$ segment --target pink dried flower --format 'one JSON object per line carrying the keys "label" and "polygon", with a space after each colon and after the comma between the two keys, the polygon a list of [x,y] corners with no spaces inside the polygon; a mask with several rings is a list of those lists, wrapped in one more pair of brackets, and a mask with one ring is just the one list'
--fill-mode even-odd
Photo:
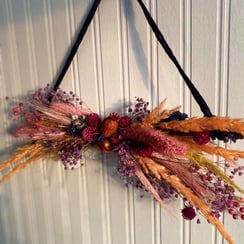
{"label": "pink dried flower", "polygon": [[121,117],[119,121],[119,125],[121,128],[125,128],[129,126],[132,122],[131,118],[128,116],[125,116]]}
{"label": "pink dried flower", "polygon": [[174,138],[159,130],[154,130],[156,129],[146,127],[138,126],[131,126],[121,131],[121,134],[124,139],[127,139],[132,140],[138,142],[144,143],[150,146],[156,151],[160,153],[164,154],[168,156],[177,155],[185,155],[187,151],[187,146],[182,143],[178,141]]}
{"label": "pink dried flower", "polygon": [[89,126],[96,127],[98,124],[100,120],[100,118],[98,114],[96,113],[92,113],[88,115],[87,118],[87,122]]}
{"label": "pink dried flower", "polygon": [[13,111],[13,115],[15,115],[15,116],[19,115],[19,112],[18,107],[14,107],[12,111]]}
{"label": "pink dried flower", "polygon": [[82,137],[85,141],[92,142],[95,140],[96,132],[97,134],[97,129],[96,127],[89,126],[85,127],[82,131]]}

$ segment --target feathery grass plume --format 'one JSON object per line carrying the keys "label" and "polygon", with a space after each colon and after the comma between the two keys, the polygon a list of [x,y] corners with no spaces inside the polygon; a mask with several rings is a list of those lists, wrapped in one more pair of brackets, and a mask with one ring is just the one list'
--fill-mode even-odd
{"label": "feathery grass plume", "polygon": [[140,157],[138,161],[142,166],[147,168],[149,172],[153,173],[159,180],[164,180],[168,182],[170,184],[180,193],[194,206],[199,209],[199,210],[211,224],[215,225],[216,227],[224,238],[230,243],[228,244],[232,244],[234,243],[231,237],[225,230],[223,225],[219,220],[219,219],[211,215],[211,209],[197,196],[191,191],[191,189],[185,186],[176,175],[174,175],[170,174],[168,170],[163,166],[158,164],[153,160],[149,158],[146,158]]}
{"label": "feathery grass plume", "polygon": [[[58,159],[59,153],[63,154],[61,150],[66,147],[72,145],[74,138],[65,134],[64,136],[60,137],[54,137],[50,140],[44,139],[37,140],[29,144],[23,146],[16,149],[12,156],[4,162],[0,164],[0,171],[3,171],[13,167],[10,171],[5,174],[0,180],[0,184],[10,178],[15,174],[29,165],[34,163],[37,160],[41,158],[44,159],[48,157],[54,159]],[[84,144],[83,138],[77,138],[77,144]],[[76,158],[80,157],[79,153]],[[72,154],[72,150],[70,153]],[[62,162],[62,156],[61,159]]]}
{"label": "feathery grass plume", "polygon": [[0,171],[2,171],[8,168],[15,163],[20,161],[21,160],[27,155],[34,150],[35,150],[36,146],[35,144],[30,144],[17,148],[16,150],[11,157],[7,160],[0,164]]}
{"label": "feathery grass plume", "polygon": [[244,123],[242,119],[234,119],[227,117],[206,117],[200,118],[194,117],[186,120],[178,121],[173,121],[161,123],[159,126],[162,129],[167,130],[171,130],[184,133],[195,132],[200,132],[205,130],[210,131],[218,130],[222,131],[231,132],[235,132],[244,135]]}
{"label": "feathery grass plume", "polygon": [[24,139],[49,139],[55,137],[61,137],[65,135],[66,133],[65,131],[60,128],[56,127],[44,126],[39,123],[37,124],[39,125],[32,126],[18,127],[13,133],[15,137],[18,137]]}
{"label": "feathery grass plume", "polygon": [[148,115],[143,118],[142,123],[147,126],[151,126],[152,124],[156,124],[160,120],[159,117],[159,112],[163,107],[166,102],[167,99],[164,99],[160,104],[151,111]]}
{"label": "feathery grass plume", "polygon": [[123,139],[128,139],[133,141],[140,142],[144,143],[150,146],[156,151],[169,156],[174,155],[185,155],[187,151],[187,149],[185,145],[174,138],[161,131],[151,128],[144,126],[139,125],[135,125],[125,129],[121,132]]}
{"label": "feathery grass plume", "polygon": [[208,154],[220,156],[224,158],[228,161],[234,164],[235,164],[237,159],[240,158],[244,158],[244,151],[235,150],[227,149],[220,147],[213,145],[215,144],[210,144],[200,145],[194,142],[191,137],[185,136],[175,136],[176,138],[187,146],[189,151],[204,152],[208,153]]}
{"label": "feathery grass plume", "polygon": [[[0,184],[9,179],[21,170],[34,163],[38,160],[38,159],[47,157],[51,150],[46,148],[41,144],[38,143],[36,144],[25,145],[24,147],[18,148],[14,156],[9,159],[1,164],[1,168],[0,171],[6,170],[8,168],[13,167],[10,171],[5,174],[4,175],[0,180]],[[20,162],[23,160],[24,158],[24,162]]]}
{"label": "feathery grass plume", "polygon": [[145,175],[140,167],[136,161],[134,164],[135,170],[135,174],[141,182],[145,188],[146,189],[152,194],[155,199],[159,202],[161,206],[165,207],[165,203],[164,205],[163,201],[156,190],[154,188],[150,182]]}
{"label": "feathery grass plume", "polygon": [[81,116],[90,114],[92,112],[88,109],[86,109],[83,107],[74,106],[73,104],[66,103],[59,101],[55,101],[51,103],[50,106],[52,109],[58,112],[60,112],[67,115],[68,116],[73,117],[71,116],[76,115]]}
{"label": "feathery grass plume", "polygon": [[164,99],[158,106],[153,109],[151,113],[150,113],[142,119],[142,124],[149,127],[153,127],[153,125],[157,124],[162,120],[170,116],[170,114],[171,114],[180,109],[180,106],[177,107],[173,109],[169,110],[164,110],[160,112],[160,111],[163,107],[165,104],[167,99]]}
{"label": "feathery grass plume", "polygon": [[34,100],[27,103],[30,107],[39,112],[43,114],[44,118],[44,119],[53,121],[63,125],[70,125],[72,118],[66,114],[62,112],[57,111],[49,106],[45,104]]}
{"label": "feathery grass plume", "polygon": [[203,199],[206,199],[211,198],[212,194],[209,192],[207,190],[203,184],[198,177],[195,176],[190,172],[189,167],[190,165],[185,164],[181,164],[180,158],[178,162],[172,161],[171,162],[171,158],[167,157],[164,156],[156,152],[153,152],[151,156],[153,160],[167,168],[167,169],[178,177],[186,186],[190,187],[193,192],[198,196]]}
{"label": "feathery grass plume", "polygon": [[205,157],[201,154],[200,153],[188,152],[186,156],[187,158],[198,165],[202,168],[206,168],[210,171],[213,172],[216,176],[220,176],[223,180],[226,183],[230,185],[240,192],[240,193],[244,193],[244,190],[240,187],[232,180],[216,165],[209,159]]}

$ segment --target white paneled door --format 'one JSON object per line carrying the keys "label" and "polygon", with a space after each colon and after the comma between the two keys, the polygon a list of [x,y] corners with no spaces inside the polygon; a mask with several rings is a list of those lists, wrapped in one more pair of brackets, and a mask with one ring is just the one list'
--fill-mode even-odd
{"label": "white paneled door", "polygon": [[[142,192],[132,186],[126,187],[124,182],[117,173],[117,158],[109,154],[102,155],[98,152],[87,151],[84,156],[81,167],[65,172],[60,162],[40,161],[20,172],[11,179],[0,186],[0,243],[5,244],[165,244],[215,244],[226,243],[214,228],[203,219],[200,223],[183,221],[180,212],[182,205],[181,199],[167,202],[167,208],[162,208],[147,193],[141,198]],[[137,96],[144,97],[153,107],[166,97],[169,108],[182,104],[182,110],[191,115],[201,116],[201,113],[176,70],[154,37],[136,0],[103,0],[61,86],[65,91],[75,91],[92,110],[104,116],[113,111],[123,113],[126,107]],[[204,96],[215,114],[244,118],[244,0],[143,0],[159,26],[184,69]],[[20,98],[29,92],[52,82],[71,42],[80,24],[84,19],[93,1],[89,0],[0,0],[0,161],[4,160],[19,143],[8,133],[12,123],[9,117],[10,107],[5,96]],[[223,219],[226,229],[231,233],[236,244],[244,243],[244,222],[224,215]],[[236,148],[244,147],[244,143],[230,146]],[[239,183],[244,186],[243,178]]]}

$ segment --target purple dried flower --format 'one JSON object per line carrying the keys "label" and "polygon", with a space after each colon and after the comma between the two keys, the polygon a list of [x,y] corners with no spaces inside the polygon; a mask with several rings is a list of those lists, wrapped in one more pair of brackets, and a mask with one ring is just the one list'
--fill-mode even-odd
{"label": "purple dried flower", "polygon": [[130,151],[129,146],[127,142],[123,142],[119,144],[114,150],[117,154],[121,163],[121,165],[118,169],[118,171],[122,177],[131,177],[135,175],[135,159],[130,155]]}
{"label": "purple dried flower", "polygon": [[78,160],[81,159],[82,155],[82,147],[79,143],[78,141],[74,140],[73,142],[67,145],[61,149],[58,153],[59,156],[61,161],[65,168],[71,168],[78,163]]}

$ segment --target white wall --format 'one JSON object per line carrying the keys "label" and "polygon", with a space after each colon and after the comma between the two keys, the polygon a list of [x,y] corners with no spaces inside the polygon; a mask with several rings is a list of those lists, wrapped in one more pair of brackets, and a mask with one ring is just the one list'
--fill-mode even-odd
{"label": "white wall", "polygon": [[[83,166],[73,171],[64,171],[60,164],[50,161],[37,163],[21,172],[9,181],[0,186],[0,243],[19,244],[67,243],[98,244],[212,244],[223,243],[221,237],[204,219],[200,225],[183,221],[180,216],[181,201],[171,201],[167,204],[172,213],[162,208],[149,196],[140,199],[141,192],[130,187],[126,188],[116,172],[117,160],[113,155],[103,155],[86,153]],[[97,14],[62,85],[63,90],[75,90],[94,112],[104,115],[113,111],[124,112],[123,107],[136,96],[142,96],[154,106],[163,98],[168,97],[168,107],[183,104],[183,110],[193,115],[202,115],[190,95],[176,70],[157,43],[146,22],[136,0],[103,0]],[[243,101],[244,81],[244,0],[147,0],[146,3],[182,65],[208,102],[215,114],[237,117],[244,117]],[[22,96],[28,92],[52,81],[70,43],[72,37],[81,20],[83,21],[92,0],[0,0],[0,102],[1,108],[0,125],[0,152],[2,161],[17,143],[7,132],[11,122],[7,118],[8,107],[4,99],[6,95],[11,97]],[[244,243],[243,227],[244,222],[232,220],[229,216],[224,216],[225,228],[231,233],[237,244]]]}

